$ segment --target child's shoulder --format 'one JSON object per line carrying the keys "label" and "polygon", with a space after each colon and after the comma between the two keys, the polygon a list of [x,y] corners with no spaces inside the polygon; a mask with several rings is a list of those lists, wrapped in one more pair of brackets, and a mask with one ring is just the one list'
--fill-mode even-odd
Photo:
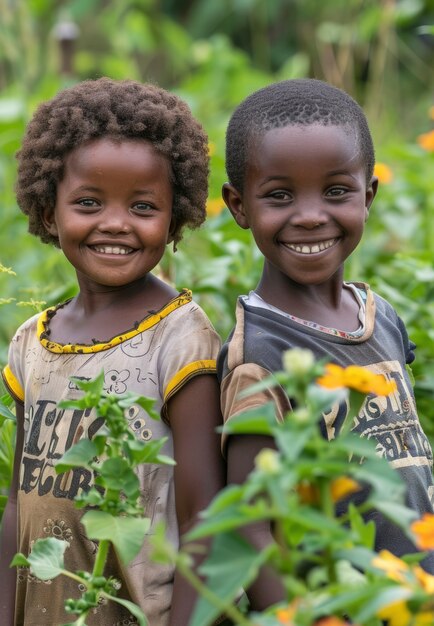
{"label": "child's shoulder", "polygon": [[40,312],[35,313],[34,315],[24,321],[15,331],[13,339],[16,340],[24,336],[35,333],[38,326],[38,322],[46,313],[47,310]]}

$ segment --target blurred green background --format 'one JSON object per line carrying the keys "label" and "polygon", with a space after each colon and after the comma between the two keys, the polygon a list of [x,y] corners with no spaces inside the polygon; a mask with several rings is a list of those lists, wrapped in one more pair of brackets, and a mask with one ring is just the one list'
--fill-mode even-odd
{"label": "blurred green background", "polygon": [[[0,233],[0,365],[6,362],[8,344],[17,326],[30,315],[75,293],[75,276],[59,251],[28,235],[26,220],[17,207],[14,196],[15,157],[25,126],[36,105],[77,80],[106,76],[155,82],[183,96],[209,134],[211,163],[208,223],[198,231],[186,234],[175,255],[169,248],[158,272],[178,287],[190,286],[224,339],[231,328],[236,296],[254,287],[262,265],[248,233],[237,228],[219,198],[224,176],[224,136],[227,119],[236,105],[253,90],[280,79],[309,76],[324,79],[352,94],[366,110],[376,145],[380,186],[362,244],[347,263],[347,278],[365,280],[394,304],[418,346],[414,373],[419,410],[426,432],[434,439],[434,43],[434,0],[190,0],[0,0],[0,183],[2,222]],[[13,452],[13,422],[0,418],[0,511],[7,491]]]}

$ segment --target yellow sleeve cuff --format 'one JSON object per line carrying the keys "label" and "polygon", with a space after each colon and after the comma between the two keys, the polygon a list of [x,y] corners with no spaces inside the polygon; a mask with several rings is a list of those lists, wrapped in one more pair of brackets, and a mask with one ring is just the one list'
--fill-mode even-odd
{"label": "yellow sleeve cuff", "polygon": [[6,365],[3,370],[2,375],[3,375],[3,379],[8,390],[14,399],[24,403],[24,391],[21,386],[19,382],[13,373],[8,365]]}

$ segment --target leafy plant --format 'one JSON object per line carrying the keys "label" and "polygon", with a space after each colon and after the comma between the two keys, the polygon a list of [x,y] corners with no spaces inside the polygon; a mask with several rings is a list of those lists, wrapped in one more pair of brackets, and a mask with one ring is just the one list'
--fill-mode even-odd
{"label": "leafy plant", "polygon": [[[192,619],[191,626],[208,626],[221,612],[225,612],[238,624],[245,626],[309,626],[318,624],[343,625],[346,616],[360,626],[379,626],[384,618],[397,625],[394,616],[406,609],[409,619],[398,623],[408,626],[422,614],[434,621],[434,606],[432,595],[434,577],[424,572],[418,564],[424,553],[400,559],[383,550],[379,555],[374,552],[375,525],[364,516],[375,509],[414,538],[409,526],[416,516],[403,502],[404,487],[398,474],[375,451],[373,442],[351,432],[351,425],[368,392],[386,396],[395,384],[358,366],[343,367],[314,363],[311,352],[293,349],[284,355],[285,371],[251,388],[247,393],[278,383],[283,385],[296,407],[281,424],[277,422],[271,405],[236,416],[225,425],[225,432],[239,435],[249,433],[273,436],[276,449],[263,449],[255,459],[255,468],[243,485],[230,485],[219,494],[203,514],[203,521],[189,534],[192,540],[209,536],[214,537],[213,550],[200,571],[206,578],[206,585],[192,573],[188,553],[177,554],[165,543],[163,533],[154,538],[158,559],[171,559],[202,595]],[[248,587],[266,563],[278,573],[286,592],[286,602],[261,613],[242,614],[236,604],[240,586]],[[340,434],[331,441],[325,440],[320,432],[319,417],[335,403],[349,402],[350,410]],[[273,525],[275,541],[259,553],[238,534],[239,528],[265,520]],[[424,527],[434,545],[434,515]]]}
{"label": "leafy plant", "polygon": [[73,378],[74,383],[85,393],[81,399],[59,403],[60,408],[85,409],[94,409],[99,417],[104,418],[104,423],[92,440],[82,439],[68,450],[55,465],[57,474],[79,467],[89,469],[95,477],[94,485],[89,491],[78,494],[74,501],[79,508],[88,507],[81,520],[88,538],[99,542],[92,572],[70,572],[64,568],[63,556],[68,542],[54,538],[41,539],[36,541],[29,555],[17,554],[11,565],[30,567],[33,574],[41,580],[48,580],[60,575],[68,576],[83,585],[84,591],[80,599],[66,599],[65,608],[67,612],[78,616],[73,626],[84,626],[87,614],[102,598],[124,605],[142,626],[148,623],[138,605],[116,596],[117,580],[104,576],[104,568],[111,543],[124,566],[129,563],[139,551],[150,525],[150,519],[143,517],[143,509],[139,504],[139,480],[133,469],[142,463],[165,464],[175,464],[172,459],[160,452],[167,438],[145,442],[137,439],[130,428],[124,414],[126,409],[134,403],[142,407],[154,419],[160,419],[152,408],[155,401],[131,393],[120,396],[110,395],[103,391],[104,375],[103,371],[96,379],[89,381]]}

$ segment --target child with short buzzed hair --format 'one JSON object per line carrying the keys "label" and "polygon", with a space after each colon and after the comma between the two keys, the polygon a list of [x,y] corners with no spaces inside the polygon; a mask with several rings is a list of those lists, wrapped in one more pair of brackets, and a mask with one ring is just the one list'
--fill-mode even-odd
{"label": "child with short buzzed hair", "polygon": [[[236,109],[229,122],[226,138],[226,165],[229,181],[223,187],[223,197],[236,222],[242,229],[250,229],[264,260],[262,275],[255,289],[238,300],[235,327],[222,349],[218,364],[224,419],[273,400],[278,419],[290,410],[290,400],[280,386],[245,397],[240,391],[282,369],[282,352],[295,347],[310,349],[318,360],[322,358],[342,366],[357,364],[397,382],[397,391],[380,402],[369,396],[354,425],[354,431],[376,440],[378,452],[398,471],[407,487],[407,504],[419,515],[433,512],[432,450],[418,420],[412,385],[406,368],[414,359],[414,345],[409,339],[404,325],[390,304],[363,283],[344,281],[344,263],[360,242],[378,184],[374,174],[374,147],[365,115],[359,105],[345,92],[319,80],[297,79],[272,84],[250,95]],[[269,437],[231,435],[224,440],[230,483],[242,483],[252,469],[255,456],[265,446],[273,446]],[[376,549],[388,549],[398,556],[417,550],[404,533],[377,512],[372,513],[376,528]],[[271,573],[263,572],[249,591],[252,608],[260,610],[284,597],[281,586]],[[331,439],[337,435],[346,414],[346,406],[340,406],[322,419],[321,426],[325,437]],[[261,548],[273,539],[270,526],[260,525],[245,530],[253,544]],[[434,552],[422,561],[427,570],[434,574]]]}

